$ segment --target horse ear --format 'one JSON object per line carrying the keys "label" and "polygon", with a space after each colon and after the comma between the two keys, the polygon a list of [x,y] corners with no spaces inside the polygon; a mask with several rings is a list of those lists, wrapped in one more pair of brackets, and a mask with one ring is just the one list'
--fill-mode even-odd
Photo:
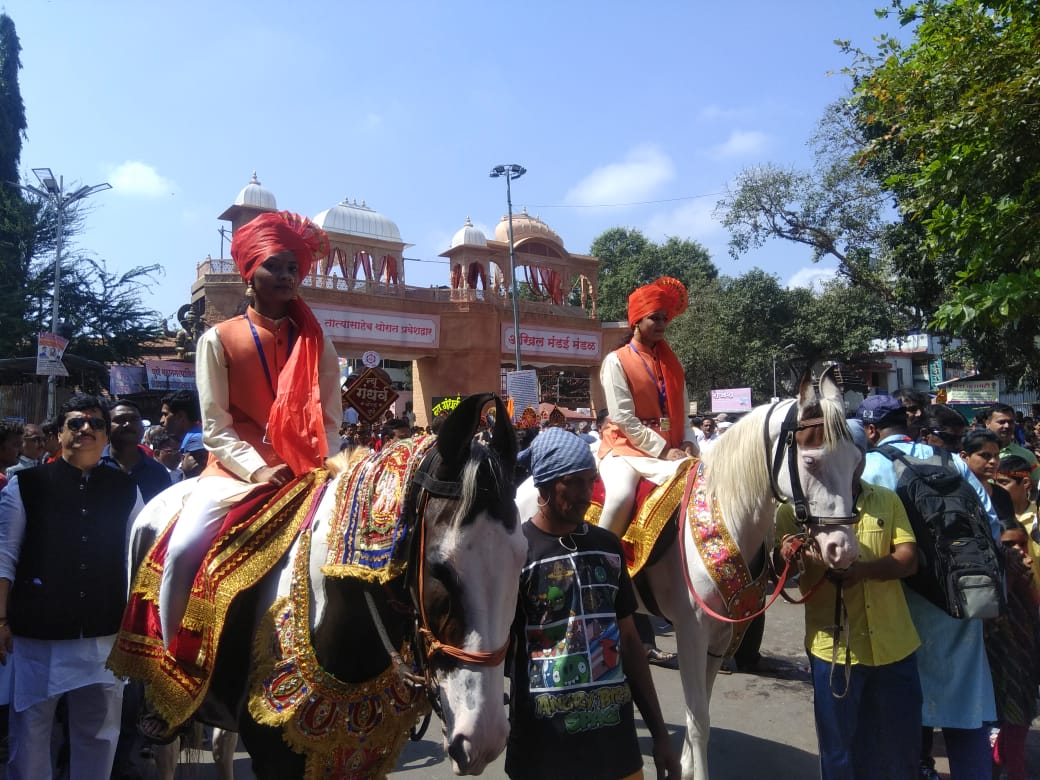
{"label": "horse ear", "polygon": [[497,397],[491,393],[482,393],[468,396],[462,400],[456,408],[447,418],[437,438],[437,448],[443,461],[443,472],[456,474],[469,457],[473,437],[477,431],[483,410],[488,403]]}
{"label": "horse ear", "polygon": [[799,383],[798,398],[798,404],[799,408],[803,409],[812,404],[816,403],[818,397],[818,393],[814,385],[811,371],[808,367],[803,374]]}
{"label": "horse ear", "polygon": [[843,401],[843,392],[841,387],[838,383],[836,376],[837,370],[835,366],[828,366],[823,373],[819,381],[819,391],[821,396],[827,399],[835,401],[841,404]]}
{"label": "horse ear", "polygon": [[494,428],[492,436],[492,446],[506,470],[506,474],[512,474],[515,469],[518,446],[516,434],[506,406],[499,397],[495,396],[496,415]]}

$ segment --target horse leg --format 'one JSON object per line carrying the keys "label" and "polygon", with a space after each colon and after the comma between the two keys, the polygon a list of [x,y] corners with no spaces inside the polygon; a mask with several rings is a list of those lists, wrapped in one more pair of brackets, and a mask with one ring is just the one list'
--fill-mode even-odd
{"label": "horse leg", "polygon": [[234,755],[238,740],[238,733],[214,727],[211,740],[213,757],[217,770],[219,780],[234,780]]}
{"label": "horse leg", "polygon": [[179,759],[180,747],[180,740],[176,739],[167,745],[155,745],[153,749],[154,758],[157,770],[160,780],[174,780],[174,778]]}
{"label": "horse leg", "polygon": [[672,622],[675,632],[680,674],[686,711],[686,729],[682,754],[682,780],[708,780],[707,751],[710,728],[709,700],[711,687],[722,660],[708,657],[709,637],[713,627],[694,605],[687,593],[680,555],[676,545],[672,545],[662,559],[646,570],[651,589],[664,615]]}
{"label": "horse leg", "polygon": [[291,780],[295,778],[303,779],[305,768],[305,757],[301,754],[293,752],[283,740],[281,729],[260,725],[247,712],[240,722],[240,734],[244,745],[250,756],[252,770],[258,780]]}

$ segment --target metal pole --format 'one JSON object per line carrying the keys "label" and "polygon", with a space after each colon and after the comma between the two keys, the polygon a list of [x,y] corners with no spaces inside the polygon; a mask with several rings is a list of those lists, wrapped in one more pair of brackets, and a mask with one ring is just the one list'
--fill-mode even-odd
{"label": "metal pole", "polygon": [[516,275],[516,269],[513,226],[513,219],[511,199],[511,181],[513,177],[511,168],[507,167],[506,173],[508,220],[508,229],[510,260],[510,271],[511,277],[514,332],[515,359],[517,372],[522,369],[521,357],[519,315],[518,285]]}
{"label": "metal pole", "polygon": [[772,357],[772,365],[773,387],[772,397],[774,400],[777,396],[777,385],[776,362],[776,354],[774,353]]}
{"label": "metal pole", "polygon": [[[63,234],[64,212],[65,205],[63,187],[63,177],[60,178],[58,193],[53,196],[57,212],[57,228],[55,258],[54,283],[52,306],[52,334],[59,334],[59,304],[61,265],[61,257],[63,245]],[[53,421],[56,417],[56,376],[52,374],[48,378],[47,421]]]}

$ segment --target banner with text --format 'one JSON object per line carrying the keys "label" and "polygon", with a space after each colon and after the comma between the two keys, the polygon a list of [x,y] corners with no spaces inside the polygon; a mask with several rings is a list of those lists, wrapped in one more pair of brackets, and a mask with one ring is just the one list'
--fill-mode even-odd
{"label": "banner with text", "polygon": [[149,390],[196,390],[196,382],[195,365],[191,363],[172,361],[146,360],[144,364]]}
{"label": "banner with text", "polygon": [[[531,328],[521,326],[519,341],[522,354],[535,354],[556,357],[572,357],[599,360],[601,355],[601,334],[581,331],[555,330]],[[503,324],[502,329],[502,352],[512,355],[515,351],[514,326]]]}
{"label": "banner with text", "polygon": [[327,336],[333,339],[363,341],[405,347],[412,346],[439,347],[440,325],[440,315],[399,315],[380,311],[357,309],[335,310],[315,307],[313,311]]}
{"label": "banner with text", "polygon": [[456,409],[462,399],[461,394],[446,397],[442,396],[432,396],[432,407],[431,411],[433,417],[446,416]]}
{"label": "banner with text", "polygon": [[950,383],[947,387],[947,403],[976,404],[996,403],[998,399],[998,380],[980,380],[978,381],[962,381]]}
{"label": "banner with text", "polygon": [[68,372],[62,361],[64,351],[68,344],[68,340],[57,334],[48,332],[40,332],[38,338],[38,349],[36,374],[48,376],[69,376]]}
{"label": "banner with text", "polygon": [[730,388],[724,389],[711,390],[712,413],[728,412],[748,412],[752,409],[751,396],[751,388]]}

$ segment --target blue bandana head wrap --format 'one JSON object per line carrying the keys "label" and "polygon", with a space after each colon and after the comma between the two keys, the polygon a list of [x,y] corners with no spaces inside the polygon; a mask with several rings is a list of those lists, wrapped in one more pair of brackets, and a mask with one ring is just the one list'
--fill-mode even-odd
{"label": "blue bandana head wrap", "polygon": [[561,428],[547,428],[537,435],[530,447],[521,452],[518,457],[519,462],[528,468],[533,478],[535,486],[540,486],[576,472],[596,468],[596,463],[588,444],[577,436]]}

